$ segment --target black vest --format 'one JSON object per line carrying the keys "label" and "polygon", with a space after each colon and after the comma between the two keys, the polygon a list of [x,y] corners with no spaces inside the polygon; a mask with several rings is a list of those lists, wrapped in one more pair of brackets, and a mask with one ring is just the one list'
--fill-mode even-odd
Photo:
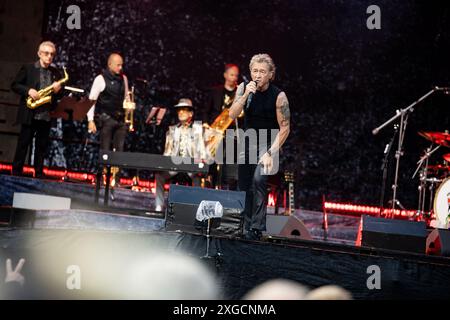
{"label": "black vest", "polygon": [[264,91],[257,91],[253,96],[250,104],[245,112],[243,129],[267,129],[268,140],[267,144],[270,148],[271,138],[271,133],[270,129],[280,129],[277,119],[276,112],[276,101],[281,90],[270,83],[268,89]]}
{"label": "black vest", "polygon": [[105,113],[115,118],[119,118],[123,116],[123,101],[125,97],[124,79],[122,75],[113,75],[108,69],[102,73],[105,81],[105,88],[100,94],[97,100],[96,105],[96,113],[100,114]]}

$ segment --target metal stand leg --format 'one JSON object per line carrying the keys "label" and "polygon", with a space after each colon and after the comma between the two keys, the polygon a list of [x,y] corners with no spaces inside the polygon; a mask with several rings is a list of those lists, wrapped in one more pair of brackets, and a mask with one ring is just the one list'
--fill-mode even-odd
{"label": "metal stand leg", "polygon": [[394,133],[390,141],[386,146],[385,150],[384,151],[384,156],[382,164],[381,169],[383,173],[381,189],[380,198],[380,210],[377,215],[377,217],[381,217],[381,214],[384,207],[385,193],[386,189],[386,185],[388,174],[389,155],[390,155],[392,147],[395,141],[399,128],[398,124],[394,124]]}
{"label": "metal stand leg", "polygon": [[423,204],[424,198],[425,188],[426,186],[423,179],[423,174],[421,171],[420,176],[421,176],[420,180],[420,184],[418,188],[419,192],[418,201],[418,206],[416,214],[418,218],[420,216],[423,214],[423,207],[422,202]]}
{"label": "metal stand leg", "polygon": [[109,191],[110,187],[111,171],[111,166],[107,166],[106,178],[106,182],[104,196],[104,206],[107,206],[109,202]]}
{"label": "metal stand leg", "polygon": [[208,219],[207,230],[206,236],[207,240],[206,247],[207,245],[206,252],[206,256],[205,254],[204,258],[210,258],[209,252],[210,238],[210,227],[211,219]]}
{"label": "metal stand leg", "polygon": [[405,110],[400,110],[401,114],[400,126],[399,133],[399,138],[398,147],[395,155],[396,161],[394,184],[392,186],[393,191],[392,206],[392,212],[390,218],[393,219],[394,217],[394,213],[398,199],[397,201],[397,193],[399,173],[400,159],[403,154],[402,146],[406,129],[407,121],[407,115],[405,118]]}
{"label": "metal stand leg", "polygon": [[95,198],[95,203],[98,204],[99,200],[99,195],[101,186],[102,174],[103,167],[100,166],[98,169],[96,177],[96,181]]}

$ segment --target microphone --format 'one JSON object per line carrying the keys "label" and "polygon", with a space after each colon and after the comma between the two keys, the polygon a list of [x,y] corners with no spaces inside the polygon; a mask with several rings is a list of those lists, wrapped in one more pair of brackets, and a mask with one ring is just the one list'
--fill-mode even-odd
{"label": "microphone", "polygon": [[450,95],[450,87],[435,87],[436,90],[444,91],[442,92],[446,95]]}
{"label": "microphone", "polygon": [[[247,99],[247,103],[245,109],[245,111],[247,111],[252,101],[254,95],[255,94],[251,92],[248,97]],[[257,87],[258,83],[257,81],[253,81],[257,84],[256,85]]]}

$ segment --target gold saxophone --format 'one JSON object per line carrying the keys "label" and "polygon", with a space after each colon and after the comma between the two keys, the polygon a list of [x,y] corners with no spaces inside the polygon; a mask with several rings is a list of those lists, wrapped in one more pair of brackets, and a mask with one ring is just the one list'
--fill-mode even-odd
{"label": "gold saxophone", "polygon": [[[206,147],[209,152],[211,156],[215,156],[217,148],[220,142],[223,138],[227,129],[231,124],[233,120],[229,115],[229,107],[224,107],[222,111],[214,121],[209,127],[211,131],[206,141]],[[244,114],[243,109],[237,118],[242,118]]]}
{"label": "gold saxophone", "polygon": [[[31,109],[35,109],[42,105],[52,102],[53,85],[51,85],[38,91],[39,97],[41,97],[37,100],[33,100],[33,98],[32,97],[28,97],[26,103],[27,101],[27,107]],[[63,67],[64,72],[64,76],[61,80],[57,81],[60,85],[68,81],[69,77],[66,71],[66,67]]]}
{"label": "gold saxophone", "polygon": [[134,111],[136,107],[136,105],[134,99],[134,86],[132,86],[131,91],[129,91],[128,90],[126,99],[124,99],[123,104],[123,108],[125,112],[125,120],[124,118],[125,124],[129,124],[129,132],[133,132],[134,130]]}

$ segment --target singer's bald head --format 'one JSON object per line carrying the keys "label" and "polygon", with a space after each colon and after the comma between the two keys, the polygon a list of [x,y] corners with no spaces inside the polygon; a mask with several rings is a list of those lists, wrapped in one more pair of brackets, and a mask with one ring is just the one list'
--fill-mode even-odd
{"label": "singer's bald head", "polygon": [[123,59],[120,55],[116,53],[113,53],[109,55],[108,60],[108,69],[115,74],[120,74],[122,70],[123,64]]}

